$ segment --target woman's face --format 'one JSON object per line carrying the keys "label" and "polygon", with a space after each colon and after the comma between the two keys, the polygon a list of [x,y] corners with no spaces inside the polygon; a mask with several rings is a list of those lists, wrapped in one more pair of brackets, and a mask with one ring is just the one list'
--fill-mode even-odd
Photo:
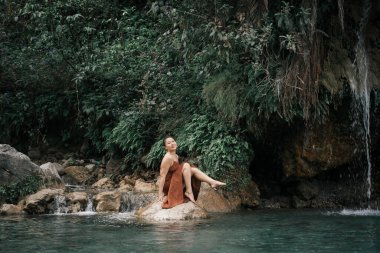
{"label": "woman's face", "polygon": [[168,151],[175,151],[177,147],[176,141],[171,137],[167,138],[165,140],[165,149]]}

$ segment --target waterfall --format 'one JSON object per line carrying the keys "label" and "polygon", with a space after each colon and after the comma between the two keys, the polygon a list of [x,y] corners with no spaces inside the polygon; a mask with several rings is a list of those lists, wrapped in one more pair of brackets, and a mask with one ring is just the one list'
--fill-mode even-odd
{"label": "waterfall", "polygon": [[344,31],[344,9],[343,4],[344,6],[344,0],[338,0],[338,8],[339,12],[338,13],[340,21],[342,31]]}
{"label": "waterfall", "polygon": [[363,6],[363,11],[361,20],[359,24],[359,28],[357,32],[357,37],[358,41],[355,50],[355,60],[353,65],[354,71],[354,75],[350,77],[350,83],[357,105],[358,109],[362,115],[362,124],[364,131],[363,135],[364,139],[365,152],[367,163],[367,171],[366,184],[367,188],[366,195],[369,203],[371,196],[372,186],[371,177],[372,167],[371,163],[370,146],[370,97],[371,87],[369,83],[368,76],[369,66],[367,54],[365,46],[365,40],[364,36],[365,32],[365,28],[367,24],[369,13],[371,5],[369,0],[365,0]]}
{"label": "waterfall", "polygon": [[93,203],[92,196],[89,196],[87,201],[87,205],[85,209],[85,212],[93,212]]}
{"label": "waterfall", "polygon": [[63,214],[67,213],[68,209],[66,205],[66,200],[65,196],[61,195],[56,195],[54,198],[54,211],[53,209],[54,214]]}

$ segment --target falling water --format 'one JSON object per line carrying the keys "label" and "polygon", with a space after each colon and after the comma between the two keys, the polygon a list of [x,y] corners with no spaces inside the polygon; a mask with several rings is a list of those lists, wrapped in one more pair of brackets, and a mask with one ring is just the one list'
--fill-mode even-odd
{"label": "falling water", "polygon": [[338,5],[339,13],[338,13],[339,15],[340,23],[342,31],[344,31],[344,10],[343,6],[344,4],[344,0],[338,0]]}
{"label": "falling water", "polygon": [[85,212],[92,212],[93,210],[93,201],[91,196],[89,197],[88,198],[87,205],[85,209]]}
{"label": "falling water", "polygon": [[63,214],[67,213],[68,209],[66,205],[66,201],[65,196],[61,195],[56,195],[54,199],[54,214]]}
{"label": "falling water", "polygon": [[370,95],[371,89],[368,78],[368,71],[369,67],[367,55],[365,45],[365,41],[364,37],[365,29],[368,19],[369,12],[371,7],[370,1],[366,0],[364,3],[362,16],[357,34],[358,41],[355,50],[355,61],[353,67],[355,71],[355,75],[350,78],[350,83],[356,100],[359,104],[360,109],[362,114],[362,122],[364,130],[364,142],[366,155],[367,165],[367,177],[366,179],[367,191],[366,194],[369,202],[371,198],[372,185],[371,180],[371,173],[372,169],[370,153]]}

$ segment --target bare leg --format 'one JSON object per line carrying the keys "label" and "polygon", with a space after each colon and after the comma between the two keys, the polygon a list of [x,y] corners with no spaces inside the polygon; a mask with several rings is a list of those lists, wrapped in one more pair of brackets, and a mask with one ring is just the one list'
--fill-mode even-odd
{"label": "bare leg", "polygon": [[186,189],[185,196],[189,198],[190,200],[191,201],[195,203],[195,201],[192,189],[191,183],[191,179],[192,173],[190,165],[187,163],[186,162],[183,166],[182,172],[183,178],[185,182],[185,185]]}
{"label": "bare leg", "polygon": [[208,183],[211,187],[215,189],[215,188],[219,186],[223,186],[226,184],[224,183],[213,179],[197,168],[191,167],[191,174],[195,176],[198,179],[203,182],[204,182]]}

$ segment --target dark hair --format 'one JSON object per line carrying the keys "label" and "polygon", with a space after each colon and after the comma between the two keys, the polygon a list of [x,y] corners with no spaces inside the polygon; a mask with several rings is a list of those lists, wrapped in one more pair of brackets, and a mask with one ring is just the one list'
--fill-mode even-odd
{"label": "dark hair", "polygon": [[171,138],[175,139],[174,138],[172,135],[168,134],[164,136],[166,137],[163,138],[163,146],[165,146],[165,143],[166,139]]}

